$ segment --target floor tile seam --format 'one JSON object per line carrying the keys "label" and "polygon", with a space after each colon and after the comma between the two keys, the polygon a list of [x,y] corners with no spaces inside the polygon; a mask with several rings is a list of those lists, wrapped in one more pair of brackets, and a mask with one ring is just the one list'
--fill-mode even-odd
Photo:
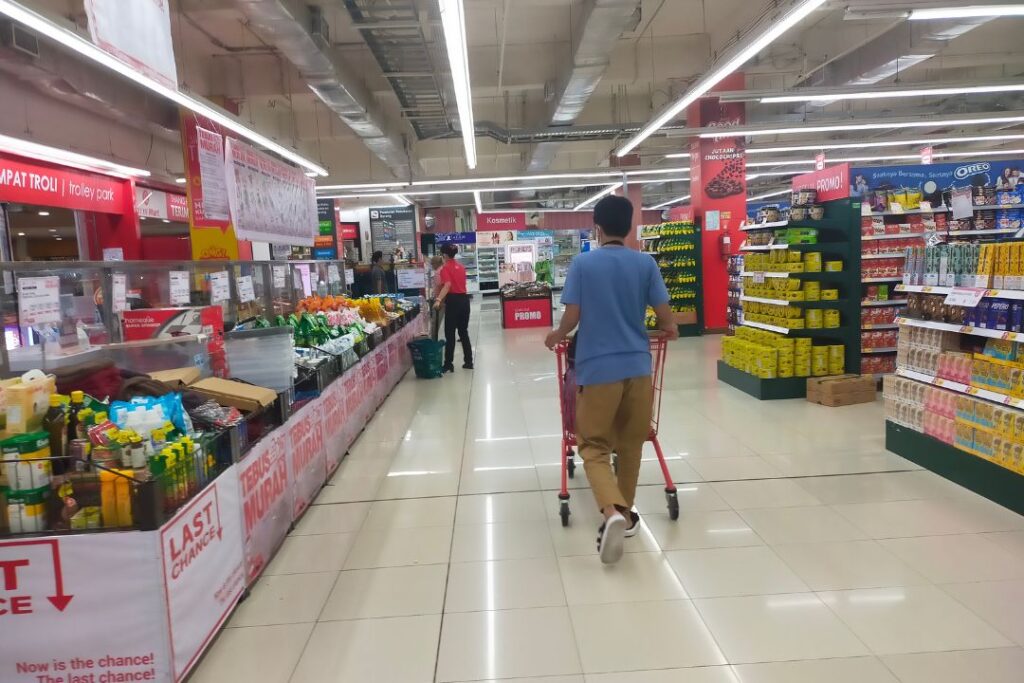
{"label": "floor tile seam", "polygon": [[972,585],[986,583],[1002,583],[1015,580],[998,581],[958,582],[953,582],[942,584],[934,584],[942,593],[967,610],[977,618],[1011,643],[1018,647],[1022,647],[1022,643],[981,614],[965,602],[952,593],[946,590],[944,586],[953,585],[962,585],[967,584]]}
{"label": "floor tile seam", "polygon": [[923,584],[905,584],[899,583],[867,587],[853,587],[833,589],[815,589],[801,577],[797,567],[786,559],[776,548],[786,546],[809,546],[842,543],[870,543],[877,547],[880,551],[894,559],[905,566],[924,580],[926,585],[938,585],[898,555],[884,546],[879,539],[868,538],[842,541],[803,541],[779,543],[770,546],[779,559],[814,592],[832,592],[846,590],[873,590],[877,589],[909,587]]}
{"label": "floor tile seam", "polygon": [[903,653],[880,655],[875,655],[882,665],[896,680],[901,682],[906,681],[898,673],[896,669],[892,667],[886,659],[890,657],[902,657],[925,654],[953,654],[971,652],[975,652],[983,650],[994,650],[1021,649],[1020,646],[1012,647],[993,647],[967,650],[959,649],[941,651],[925,652]]}
{"label": "floor tile seam", "polygon": [[296,674],[307,652],[317,627],[317,623],[313,623],[303,644],[298,656],[295,660],[287,679],[289,683],[294,683]]}
{"label": "floor tile seam", "polygon": [[[804,592],[815,592],[808,582],[801,576],[799,572],[782,557],[776,550],[774,546],[765,542],[763,546],[735,546],[718,548],[684,549],[665,551],[663,553],[671,553],[692,552],[706,550],[731,550],[741,548],[767,548],[775,558],[789,571],[796,577],[799,582],[806,587],[807,591],[797,591],[797,593]],[[778,595],[794,593],[793,591],[774,591],[767,593],[754,593],[741,596],[737,595],[729,596],[717,596],[720,597],[751,597],[761,595]],[[680,582],[689,594],[689,590],[686,586],[683,578],[675,569],[675,567],[670,560],[669,565],[676,573]]]}
{"label": "floor tile seam", "polygon": [[[835,617],[865,648],[869,653],[877,658],[881,659],[882,654],[877,652],[858,634],[854,628],[829,602],[822,598],[822,593],[833,593],[872,590],[877,589],[844,589],[837,591],[814,591],[817,598]],[[906,586],[897,586],[901,588],[906,588]],[[901,654],[913,654],[911,653],[898,653]]]}

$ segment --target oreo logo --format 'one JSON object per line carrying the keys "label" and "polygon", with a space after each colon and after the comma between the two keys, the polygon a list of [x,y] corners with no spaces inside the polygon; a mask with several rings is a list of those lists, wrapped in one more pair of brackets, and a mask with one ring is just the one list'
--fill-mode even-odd
{"label": "oreo logo", "polygon": [[959,167],[954,172],[955,179],[963,180],[977,174],[990,172],[991,164],[987,162],[980,162]]}

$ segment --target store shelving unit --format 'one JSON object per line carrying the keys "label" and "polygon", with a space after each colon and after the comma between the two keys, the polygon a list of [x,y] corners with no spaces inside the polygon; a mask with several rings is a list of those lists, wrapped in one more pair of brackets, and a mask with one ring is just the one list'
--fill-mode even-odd
{"label": "store shelving unit", "polygon": [[[786,248],[803,252],[821,252],[823,261],[841,260],[844,268],[839,272],[770,272],[758,273],[743,271],[742,276],[773,278],[797,278],[803,281],[814,280],[822,282],[822,288],[839,288],[839,299],[807,302],[793,302],[749,297],[741,292],[740,301],[744,300],[809,308],[827,308],[840,310],[840,328],[792,329],[744,320],[743,325],[797,337],[808,337],[845,346],[845,372],[856,373],[860,372],[861,208],[859,200],[845,199],[826,203],[824,219],[793,221],[745,226],[743,230],[761,230],[788,227],[802,227],[818,229],[818,243],[786,245]],[[806,377],[762,379],[727,365],[724,360],[719,360],[717,370],[719,379],[759,399],[766,400],[804,397],[806,393]]]}
{"label": "store shelving unit", "polygon": [[470,294],[479,292],[479,275],[478,271],[476,250],[472,245],[468,245],[461,248],[457,258],[463,265],[466,270],[467,280],[467,290]]}
{"label": "store shelving unit", "polygon": [[499,267],[503,259],[504,249],[499,246],[477,246],[477,255],[478,286],[481,294],[493,294],[499,292]]}
{"label": "store shelving unit", "polygon": [[742,320],[743,303],[742,290],[742,279],[740,275],[743,269],[743,255],[735,255],[729,257],[727,268],[728,280],[727,319],[728,334],[734,334],[736,328]]}
{"label": "store shelving unit", "polygon": [[[641,250],[651,255],[657,262],[671,296],[672,309],[693,306],[693,311],[679,311],[675,314],[680,336],[700,336],[703,331],[703,300],[701,284],[702,275],[701,240],[701,229],[698,221],[686,222],[676,221],[653,226],[644,226],[641,231]],[[686,246],[685,250],[669,251],[674,246]],[[686,234],[664,234],[682,230]],[[688,281],[676,281],[681,278]]]}

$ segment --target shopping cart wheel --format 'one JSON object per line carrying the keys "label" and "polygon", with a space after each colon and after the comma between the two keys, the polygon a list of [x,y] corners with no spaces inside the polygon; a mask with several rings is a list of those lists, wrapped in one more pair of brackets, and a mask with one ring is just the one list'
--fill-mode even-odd
{"label": "shopping cart wheel", "polygon": [[576,464],[574,458],[574,453],[572,449],[568,449],[566,455],[566,462],[568,477],[570,478],[574,478],[574,473],[576,468]]}
{"label": "shopping cart wheel", "polygon": [[569,505],[569,497],[567,493],[564,498],[561,493],[559,494],[560,504],[560,511],[559,513],[563,527],[568,527],[570,514]]}
{"label": "shopping cart wheel", "polygon": [[666,496],[670,519],[674,521],[678,519],[679,515],[679,505],[676,491],[666,491]]}

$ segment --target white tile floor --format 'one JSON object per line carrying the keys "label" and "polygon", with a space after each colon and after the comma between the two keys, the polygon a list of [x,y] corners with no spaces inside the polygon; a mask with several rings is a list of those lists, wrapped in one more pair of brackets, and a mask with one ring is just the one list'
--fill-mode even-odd
{"label": "white tile floor", "polygon": [[660,433],[679,492],[681,519],[669,521],[653,451],[646,456],[637,504],[646,525],[618,566],[604,567],[595,556],[596,516],[581,467],[573,483],[573,525],[566,530],[557,519],[559,416],[552,356],[542,348],[540,331],[502,333],[494,311],[474,314],[477,369],[434,381],[405,380],[392,394],[197,669],[192,683],[384,683],[510,680],[579,683],[1020,683],[1024,675],[1024,519],[884,451],[881,404],[829,409],[801,401],[759,402],[715,380],[719,338],[682,340],[671,347]]}

